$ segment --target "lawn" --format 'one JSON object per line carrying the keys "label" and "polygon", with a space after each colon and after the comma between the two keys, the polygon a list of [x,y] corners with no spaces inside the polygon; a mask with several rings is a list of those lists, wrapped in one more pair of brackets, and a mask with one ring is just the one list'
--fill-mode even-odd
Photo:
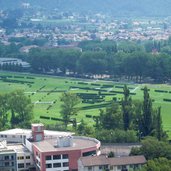
{"label": "lawn", "polygon": [[[81,109],[77,116],[73,116],[77,118],[77,122],[80,122],[82,118],[89,124],[94,124],[93,116],[99,116],[99,108],[104,108],[114,97],[118,100],[121,100],[123,96],[123,88],[124,84],[120,83],[103,81],[97,80],[86,80],[71,78],[67,78],[48,76],[38,75],[22,74],[7,72],[0,72],[0,93],[5,93],[13,91],[17,89],[22,89],[26,95],[30,97],[34,106],[34,120],[39,120],[43,123],[48,124],[55,124],[56,121],[49,119],[41,119],[40,116],[43,116],[51,118],[60,118],[60,104],[61,106],[60,97],[63,92],[68,91],[77,94],[84,99],[84,103],[80,104]],[[150,90],[150,96],[154,101],[153,105],[156,107],[162,106],[161,107],[162,116],[164,129],[169,132],[168,133],[171,138],[171,119],[170,115],[171,107],[171,102],[168,101],[171,99],[171,86],[164,84],[160,85],[154,84],[128,84],[128,86],[132,95],[132,99],[139,100],[143,100],[143,94],[142,87],[147,86]],[[92,103],[92,97],[96,102]],[[163,99],[167,99],[167,101],[163,101]]]}

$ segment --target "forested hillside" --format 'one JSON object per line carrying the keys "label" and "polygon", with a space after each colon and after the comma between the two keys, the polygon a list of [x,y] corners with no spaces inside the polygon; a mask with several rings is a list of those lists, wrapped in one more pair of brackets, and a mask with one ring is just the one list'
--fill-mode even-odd
{"label": "forested hillside", "polygon": [[50,8],[50,9],[54,8],[58,9],[62,11],[66,10],[70,11],[93,12],[100,12],[111,13],[115,16],[160,16],[171,15],[171,1],[169,0],[139,0],[93,0],[95,1],[89,0],[49,0],[26,0],[1,0],[0,3],[0,8],[11,8],[20,7],[22,2],[28,2],[33,6],[37,6],[45,8]]}

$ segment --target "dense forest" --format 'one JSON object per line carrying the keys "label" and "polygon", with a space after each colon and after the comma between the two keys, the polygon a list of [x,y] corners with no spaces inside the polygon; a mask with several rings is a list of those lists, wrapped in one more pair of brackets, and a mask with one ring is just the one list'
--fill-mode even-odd
{"label": "dense forest", "polygon": [[[88,12],[101,12],[113,14],[115,16],[163,16],[170,15],[171,13],[170,9],[171,7],[171,1],[167,0],[161,1],[163,0],[154,0],[156,1],[150,0],[104,0],[106,1],[100,0],[93,0],[95,1],[88,0],[84,1],[76,0],[50,0],[52,1],[46,0],[28,0],[23,2],[28,2],[33,6],[34,6],[52,9],[56,8],[57,9],[63,11],[68,10],[66,11]],[[20,7],[23,0],[1,0],[0,3],[0,8],[13,8]]]}

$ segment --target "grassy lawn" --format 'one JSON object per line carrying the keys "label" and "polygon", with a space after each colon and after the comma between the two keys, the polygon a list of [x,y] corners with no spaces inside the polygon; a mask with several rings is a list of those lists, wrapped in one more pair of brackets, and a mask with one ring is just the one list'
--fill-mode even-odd
{"label": "grassy lawn", "polygon": [[[115,96],[120,101],[124,95],[119,92],[123,92],[123,88],[124,84],[112,82],[108,82],[96,80],[85,80],[70,78],[65,78],[48,76],[20,74],[16,73],[4,72],[0,72],[0,93],[6,93],[11,92],[17,89],[22,89],[26,95],[30,97],[34,106],[34,120],[39,120],[43,123],[48,124],[54,124],[57,122],[53,120],[41,119],[40,120],[40,116],[46,116],[51,117],[60,118],[60,104],[61,106],[60,97],[63,91],[68,91],[85,95],[86,94],[92,94],[99,95],[99,91],[103,98],[103,102],[98,102],[93,104],[89,98],[89,102],[80,104],[81,109],[79,113],[76,117],[78,123],[83,119],[89,124],[94,124],[93,116],[92,118],[85,117],[86,115],[97,116],[99,115],[99,109],[103,107],[104,104],[109,103]],[[130,88],[130,92],[133,93],[132,99],[139,100],[143,100],[143,94],[142,87],[147,86],[150,90],[150,96],[154,101],[153,106],[157,107],[161,106],[161,109],[164,129],[169,132],[168,133],[171,138],[171,116],[170,118],[171,110],[171,102],[163,101],[163,99],[171,99],[171,85],[137,84],[126,85]]]}

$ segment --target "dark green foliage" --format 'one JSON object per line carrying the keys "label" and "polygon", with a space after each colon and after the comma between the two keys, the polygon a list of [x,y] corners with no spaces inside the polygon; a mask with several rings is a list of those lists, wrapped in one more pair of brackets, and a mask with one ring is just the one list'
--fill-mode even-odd
{"label": "dark green foliage", "polygon": [[112,158],[116,156],[115,155],[113,151],[111,151],[110,153],[109,151],[108,158]]}
{"label": "dark green foliage", "polygon": [[9,107],[11,111],[11,125],[14,126],[19,124],[24,126],[24,124],[29,124],[33,118],[33,106],[31,102],[31,99],[25,96],[23,91],[19,90],[12,92],[9,97]]}
{"label": "dark green foliage", "polygon": [[144,90],[144,96],[143,107],[142,112],[143,110],[142,117],[142,130],[143,136],[145,136],[150,135],[153,128],[153,117],[152,104],[152,100],[150,98],[147,87],[145,87]]}
{"label": "dark green foliage", "polygon": [[163,101],[170,102],[171,102],[171,99],[168,99],[164,98]]}
{"label": "dark green foliage", "polygon": [[79,108],[77,108],[77,105],[81,102],[79,97],[75,94],[74,94],[67,92],[68,93],[63,93],[61,97],[62,104],[61,106],[61,110],[60,112],[66,128],[67,127],[69,120],[70,122],[71,116],[76,115],[79,110]]}
{"label": "dark green foliage", "polygon": [[170,160],[171,158],[171,146],[168,142],[158,141],[156,138],[152,137],[148,137],[142,141],[142,146],[140,148],[136,148],[132,149],[131,154],[132,155],[138,155],[142,154],[145,155],[146,159],[149,160],[156,158],[163,157],[164,157]]}
{"label": "dark green foliage", "polygon": [[123,126],[123,122],[121,113],[119,109],[119,105],[117,103],[113,102],[112,102],[109,107],[108,106],[104,112],[104,110],[100,110],[100,115],[99,120],[100,124],[103,129],[107,129],[109,130],[118,128],[117,129],[124,127]]}
{"label": "dark green foliage", "polygon": [[145,166],[141,169],[139,170],[142,171],[171,171],[171,160],[166,159],[168,158],[161,157],[156,159],[150,160],[149,160]]}
{"label": "dark green foliage", "polygon": [[132,107],[132,100],[130,96],[130,92],[126,85],[125,85],[123,89],[124,91],[124,98],[123,98],[121,103],[122,107],[123,121],[124,126],[124,130],[127,131],[129,129],[131,121]]}
{"label": "dark green foliage", "polygon": [[[19,125],[22,127],[27,127],[30,123],[33,118],[33,106],[31,102],[30,98],[29,98],[25,96],[23,91],[18,90],[8,94],[0,95],[0,120],[1,122],[0,129],[4,129],[7,126],[11,124],[11,127],[14,127]],[[11,115],[8,114],[11,112]]]}
{"label": "dark green foliage", "polygon": [[98,131],[100,130],[97,130],[95,136],[96,134],[96,138],[103,142],[108,143],[134,143],[138,141],[136,134],[136,132],[132,130],[130,130],[126,131],[117,129],[113,130],[100,129],[102,130]]}
{"label": "dark green foliage", "polygon": [[90,136],[94,136],[94,131],[93,127],[89,126],[85,123],[83,119],[82,118],[81,122],[77,127],[77,132],[79,135]]}

